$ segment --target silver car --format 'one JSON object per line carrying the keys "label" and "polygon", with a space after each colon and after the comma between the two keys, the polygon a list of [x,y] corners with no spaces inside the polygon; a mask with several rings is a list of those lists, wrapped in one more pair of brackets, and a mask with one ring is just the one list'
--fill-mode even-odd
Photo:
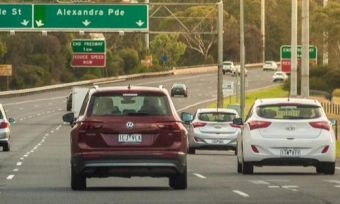
{"label": "silver car", "polygon": [[232,123],[233,119],[239,117],[238,113],[234,110],[230,109],[218,108],[220,109],[212,108],[208,108],[206,109],[198,109],[189,125],[189,154],[195,154],[195,149],[218,150],[234,150],[236,153],[236,143],[237,137],[240,133],[240,127],[235,125]]}
{"label": "silver car", "polygon": [[15,120],[11,118],[7,118],[6,113],[1,103],[0,106],[0,146],[4,147],[3,148],[3,151],[10,151],[10,124],[16,123],[15,122]]}

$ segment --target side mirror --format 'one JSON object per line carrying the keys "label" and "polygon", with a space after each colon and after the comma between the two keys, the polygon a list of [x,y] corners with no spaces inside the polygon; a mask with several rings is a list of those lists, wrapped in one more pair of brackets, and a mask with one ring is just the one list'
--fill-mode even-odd
{"label": "side mirror", "polygon": [[233,120],[233,124],[241,126],[242,124],[243,126],[243,122],[242,118],[234,118]]}
{"label": "side mirror", "polygon": [[8,120],[11,125],[12,125],[16,123],[15,119],[11,118],[8,119]]}
{"label": "side mirror", "polygon": [[63,117],[63,121],[71,124],[74,122],[75,118],[74,117],[74,113],[71,112],[71,113],[64,114]]}
{"label": "side mirror", "polygon": [[189,124],[193,119],[193,115],[189,113],[185,112],[182,112],[181,115],[181,119],[184,123]]}

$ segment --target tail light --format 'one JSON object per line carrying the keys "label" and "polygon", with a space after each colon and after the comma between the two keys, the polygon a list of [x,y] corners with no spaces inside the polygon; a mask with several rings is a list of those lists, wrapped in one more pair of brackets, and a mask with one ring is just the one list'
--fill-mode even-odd
{"label": "tail light", "polygon": [[310,122],[309,124],[314,128],[328,130],[328,131],[330,130],[330,126],[328,122],[324,121],[319,121],[315,122]]}
{"label": "tail light", "polygon": [[0,129],[3,129],[8,127],[10,125],[6,122],[1,122],[0,125]]}
{"label": "tail light", "polygon": [[94,121],[84,121],[80,123],[80,127],[79,132],[84,133],[88,132],[86,131],[91,131],[101,129],[103,125],[102,122]]}
{"label": "tail light", "polygon": [[259,151],[255,145],[251,145],[252,151],[256,153],[259,153]]}
{"label": "tail light", "polygon": [[208,123],[200,122],[196,122],[192,123],[192,124],[194,128],[200,127],[203,127]]}
{"label": "tail light", "polygon": [[266,128],[270,126],[271,124],[271,122],[265,121],[252,121],[248,122],[248,123],[250,130],[258,129],[262,128]]}
{"label": "tail light", "polygon": [[321,152],[322,153],[326,153],[329,149],[329,145],[328,145],[324,146],[324,147]]}

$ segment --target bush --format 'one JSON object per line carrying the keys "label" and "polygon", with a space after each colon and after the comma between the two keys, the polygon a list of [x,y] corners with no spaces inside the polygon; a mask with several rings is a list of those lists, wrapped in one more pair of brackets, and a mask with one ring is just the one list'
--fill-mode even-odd
{"label": "bush", "polygon": [[132,69],[139,64],[139,57],[137,51],[131,48],[124,48],[126,49],[122,49],[119,53],[119,56],[123,59],[124,65],[124,69],[125,73],[129,73],[129,70]]}
{"label": "bush", "polygon": [[340,88],[337,88],[339,89],[335,89],[332,93],[332,96],[339,97],[340,97]]}

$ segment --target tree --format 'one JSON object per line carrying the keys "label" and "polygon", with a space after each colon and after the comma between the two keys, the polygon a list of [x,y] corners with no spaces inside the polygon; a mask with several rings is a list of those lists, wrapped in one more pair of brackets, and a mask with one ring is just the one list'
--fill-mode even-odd
{"label": "tree", "polygon": [[161,61],[162,56],[165,55],[168,57],[169,65],[171,66],[175,66],[180,58],[185,52],[186,48],[185,44],[179,41],[179,35],[177,34],[169,34],[171,35],[164,34],[160,34],[155,37],[150,43],[151,51],[153,55],[154,56]]}

